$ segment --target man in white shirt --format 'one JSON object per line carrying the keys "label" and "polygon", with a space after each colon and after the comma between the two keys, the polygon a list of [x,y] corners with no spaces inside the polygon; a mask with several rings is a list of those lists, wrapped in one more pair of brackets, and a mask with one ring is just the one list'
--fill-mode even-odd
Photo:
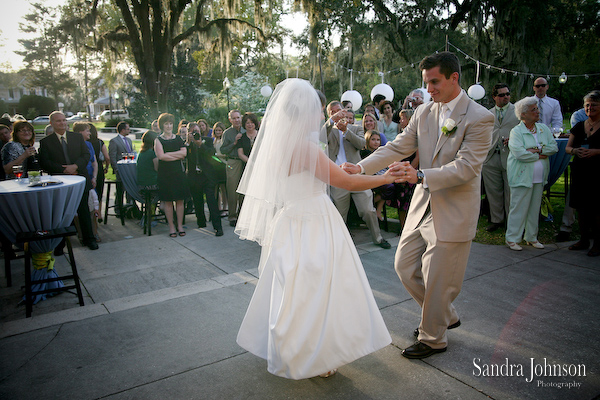
{"label": "man in white shirt", "polygon": [[[360,152],[365,146],[365,139],[356,126],[348,124],[348,110],[343,110],[341,102],[333,101],[326,107],[329,119],[322,128],[320,139],[328,144],[329,158],[337,164],[341,165],[346,162],[357,163],[361,160]],[[372,190],[352,192],[331,186],[330,191],[332,200],[346,223],[351,197],[354,202],[359,215],[366,223],[371,233],[373,243],[385,249],[391,248],[390,244],[382,237],[375,209],[373,203],[373,194]]]}
{"label": "man in white shirt", "polygon": [[562,128],[563,124],[563,119],[560,104],[557,100],[546,95],[549,85],[544,77],[539,77],[534,82],[533,88],[535,93],[535,96],[538,101],[538,106],[540,113],[540,122],[551,128]]}
{"label": "man in white shirt", "polygon": [[[109,156],[111,165],[116,177],[115,211],[115,213],[120,217],[123,207],[123,201],[124,187],[117,169],[117,162],[122,159],[124,153],[133,153],[134,149],[131,139],[127,137],[131,131],[128,123],[122,121],[117,124],[116,130],[117,128],[118,135],[109,141]],[[128,196],[128,202],[131,202],[130,198]]]}

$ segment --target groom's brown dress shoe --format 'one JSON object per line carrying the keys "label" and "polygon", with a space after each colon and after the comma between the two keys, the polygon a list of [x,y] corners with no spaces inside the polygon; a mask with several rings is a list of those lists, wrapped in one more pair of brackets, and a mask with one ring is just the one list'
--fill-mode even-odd
{"label": "groom's brown dress shoe", "polygon": [[437,353],[445,352],[447,348],[446,347],[439,349],[435,349],[419,341],[417,341],[411,346],[407,348],[402,351],[402,355],[407,358],[412,359],[422,359],[430,356]]}
{"label": "groom's brown dress shoe", "polygon": [[[454,329],[460,326],[461,324],[460,318],[457,322],[450,325],[449,325],[447,329]],[[419,334],[419,330],[420,329],[416,328],[413,333],[414,337],[417,338]]]}

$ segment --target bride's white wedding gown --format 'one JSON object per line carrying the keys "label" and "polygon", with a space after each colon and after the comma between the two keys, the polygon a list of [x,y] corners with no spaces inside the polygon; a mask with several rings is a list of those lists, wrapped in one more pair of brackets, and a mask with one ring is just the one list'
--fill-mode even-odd
{"label": "bride's white wedding gown", "polygon": [[327,195],[325,184],[317,181],[312,188],[302,187],[302,173],[290,176],[284,189],[289,195],[284,207],[275,216],[271,235],[262,249],[259,271],[260,277],[237,337],[238,344],[250,352],[268,361],[268,371],[276,375],[293,379],[310,378],[339,367],[384,347],[391,342],[391,338],[377,306],[356,249],[341,216]]}

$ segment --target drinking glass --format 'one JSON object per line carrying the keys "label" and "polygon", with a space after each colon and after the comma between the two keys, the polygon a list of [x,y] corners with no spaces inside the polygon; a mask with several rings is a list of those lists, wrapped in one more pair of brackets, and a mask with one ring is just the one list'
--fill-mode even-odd
{"label": "drinking glass", "polygon": [[552,132],[555,138],[559,138],[560,136],[563,132],[563,128],[559,127],[553,127],[552,130]]}
{"label": "drinking glass", "polygon": [[15,176],[20,183],[23,173],[23,169],[22,165],[15,165],[12,167],[12,171]]}

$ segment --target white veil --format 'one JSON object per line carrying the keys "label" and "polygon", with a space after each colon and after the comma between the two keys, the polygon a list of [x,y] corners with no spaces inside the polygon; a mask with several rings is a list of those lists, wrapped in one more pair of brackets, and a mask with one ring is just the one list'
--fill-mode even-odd
{"label": "white veil", "polygon": [[314,188],[329,184],[328,159],[323,152],[324,145],[319,142],[319,134],[322,117],[321,103],[315,90],[308,81],[297,79],[287,79],[277,85],[267,107],[258,135],[239,185],[238,192],[245,195],[235,231],[242,239],[253,240],[263,245],[270,232],[275,214],[289,201],[295,201],[314,195]]}

